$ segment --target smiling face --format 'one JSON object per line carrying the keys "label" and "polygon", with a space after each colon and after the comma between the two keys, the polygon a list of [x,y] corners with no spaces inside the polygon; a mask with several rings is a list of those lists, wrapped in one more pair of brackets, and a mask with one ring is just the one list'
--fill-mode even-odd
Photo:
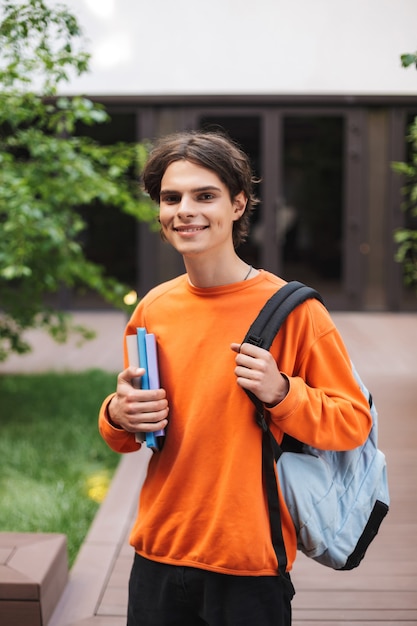
{"label": "smiling face", "polygon": [[213,171],[186,160],[172,162],[166,169],[161,181],[159,217],[163,234],[167,241],[185,257],[200,254],[214,254],[222,256],[234,250],[232,232],[234,222],[239,219],[245,210],[247,200],[243,192],[232,199],[226,186]]}

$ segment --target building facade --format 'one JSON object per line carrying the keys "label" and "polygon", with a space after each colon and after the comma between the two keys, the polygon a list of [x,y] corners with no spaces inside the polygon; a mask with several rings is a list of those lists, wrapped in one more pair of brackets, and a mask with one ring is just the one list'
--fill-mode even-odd
{"label": "building facade", "polygon": [[[97,137],[103,141],[151,141],[164,134],[185,129],[224,129],[249,153],[255,172],[259,176],[261,204],[253,220],[251,236],[239,251],[248,263],[312,285],[320,290],[332,310],[417,310],[417,295],[404,287],[401,267],[395,261],[394,229],[405,225],[400,180],[390,164],[407,159],[407,126],[417,113],[417,76],[414,70],[400,69],[399,54],[415,50],[414,27],[417,11],[415,0],[353,0],[349,3],[331,0],[301,1],[296,5],[283,0],[242,4],[234,0],[213,0],[210,5],[183,0],[175,5],[159,0],[152,2],[74,0],[74,8],[93,44],[92,73],[68,85],[68,93],[83,93],[105,104],[113,120]],[[104,211],[89,228],[87,253],[142,294],[157,283],[183,271],[182,260],[145,225],[131,223],[130,218]]]}

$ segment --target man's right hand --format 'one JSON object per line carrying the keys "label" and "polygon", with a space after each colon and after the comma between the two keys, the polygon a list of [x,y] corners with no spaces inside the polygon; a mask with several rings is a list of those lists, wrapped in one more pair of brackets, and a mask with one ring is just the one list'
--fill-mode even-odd
{"label": "man's right hand", "polygon": [[134,386],[146,371],[142,368],[129,367],[118,375],[116,393],[108,406],[108,415],[112,424],[129,432],[135,433],[140,432],[154,432],[163,429],[167,426],[169,409],[165,389],[148,390],[138,389]]}

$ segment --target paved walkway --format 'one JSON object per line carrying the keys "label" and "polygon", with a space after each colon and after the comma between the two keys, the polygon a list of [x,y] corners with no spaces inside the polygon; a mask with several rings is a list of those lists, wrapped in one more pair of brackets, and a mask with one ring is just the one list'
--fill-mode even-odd
{"label": "paved walkway", "polygon": [[[337,313],[333,317],[346,342],[352,358],[373,394],[380,416],[380,445],[388,459],[391,496],[391,510],[360,568],[351,572],[335,572],[314,563],[300,554],[294,567],[293,578],[297,591],[293,604],[293,626],[393,626],[417,624],[417,502],[415,482],[417,473],[417,315],[384,313]],[[71,572],[70,582],[48,626],[125,626],[126,620],[127,582],[133,554],[128,544],[128,535],[135,515],[139,490],[146,472],[147,451],[141,451],[122,458],[108,495],[97,515]],[[101,313],[94,316],[94,323],[99,332],[96,340],[79,349],[72,344],[58,347],[36,333],[32,336],[36,347],[34,354],[15,358],[0,367],[0,371],[30,371],[54,369],[81,369],[96,367],[117,371],[121,364],[120,349],[124,318],[121,314]],[[90,322],[91,316],[84,312],[76,321]]]}
{"label": "paved walkway", "polygon": [[31,353],[24,355],[13,355],[4,363],[0,363],[0,373],[23,373],[44,372],[49,370],[62,371],[76,371],[97,368],[112,372],[119,372],[122,367],[122,340],[123,332],[127,318],[123,313],[108,311],[91,312],[79,312],[74,314],[73,319],[74,324],[81,325],[95,331],[96,338],[86,342],[80,347],[76,336],[71,337],[66,344],[57,344],[48,334],[34,330],[28,331],[25,337],[33,348]]}

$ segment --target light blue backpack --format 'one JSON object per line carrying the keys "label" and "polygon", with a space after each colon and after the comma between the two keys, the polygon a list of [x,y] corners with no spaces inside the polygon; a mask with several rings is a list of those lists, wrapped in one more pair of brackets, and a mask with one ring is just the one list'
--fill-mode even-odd
{"label": "light blue backpack", "polygon": [[[349,570],[358,566],[389,509],[389,495],[385,455],[377,447],[378,430],[377,413],[371,396],[352,364],[354,376],[369,403],[374,424],[365,443],[356,449],[342,452],[320,450],[298,442],[296,446],[287,444],[285,438],[281,447],[277,444],[265,421],[263,404],[252,394],[248,393],[256,408],[257,421],[263,430],[263,470],[267,489],[272,538],[278,560],[280,573],[284,572],[287,562],[282,535],[274,465],[274,458],[277,464],[280,486],[297,532],[298,548],[309,557],[326,566],[339,570]],[[244,341],[268,349],[287,315],[302,302],[310,298],[322,300],[317,291],[294,280],[281,288],[266,304],[249,330]]]}

